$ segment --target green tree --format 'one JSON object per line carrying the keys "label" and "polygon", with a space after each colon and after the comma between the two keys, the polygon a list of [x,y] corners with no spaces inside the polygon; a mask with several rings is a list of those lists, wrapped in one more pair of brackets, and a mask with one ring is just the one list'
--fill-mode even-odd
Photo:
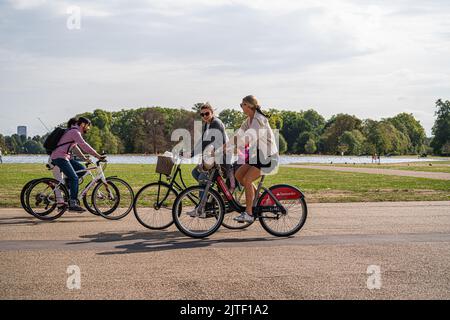
{"label": "green tree", "polygon": [[450,140],[450,100],[443,101],[440,99],[436,101],[436,106],[437,110],[435,114],[437,117],[433,126],[432,131],[434,137],[431,143],[431,147],[433,148],[435,154],[449,154],[443,152],[443,148]]}
{"label": "green tree", "polygon": [[309,139],[305,145],[304,148],[306,153],[311,154],[315,153],[317,149],[316,144],[316,143],[313,139]]}
{"label": "green tree", "polygon": [[[343,148],[342,146],[347,146],[346,151],[343,153],[346,153],[354,155],[360,155],[363,151],[363,146],[365,139],[363,135],[360,131],[355,129],[355,130],[350,131],[346,131],[340,136],[339,141],[338,149],[342,152]],[[340,145],[341,147],[340,149],[339,147]]]}
{"label": "green tree", "polygon": [[137,124],[137,120],[141,115],[141,109],[131,110],[125,110],[123,109],[120,111],[112,113],[112,117],[111,132],[118,138],[120,145],[120,150],[126,153],[130,153],[134,152],[135,148],[135,138],[133,134],[135,128]]}
{"label": "green tree", "polygon": [[220,120],[222,121],[227,129],[231,129],[235,130],[238,129],[246,118],[246,116],[243,112],[232,109],[224,109],[219,115]]}
{"label": "green tree", "polygon": [[314,110],[313,109],[309,109],[303,113],[303,116],[306,121],[310,123],[311,126],[313,131],[316,135],[320,135],[322,132],[323,128],[325,124],[325,119],[318,113]]}
{"label": "green tree", "polygon": [[283,120],[281,112],[278,110],[272,108],[268,110],[267,113],[270,117],[269,118],[269,123],[272,129],[281,129],[283,126]]}
{"label": "green tree", "polygon": [[8,150],[6,144],[6,140],[4,136],[1,133],[0,135],[0,149],[4,155],[6,152],[7,154]]}
{"label": "green tree", "polygon": [[41,143],[30,139],[26,142],[25,143],[23,147],[26,154],[41,154],[45,153],[45,149],[44,149],[42,144]]}
{"label": "green tree", "polygon": [[330,119],[325,126],[322,143],[323,143],[324,151],[333,154],[339,151],[338,148],[340,138],[344,132],[348,131],[357,130],[361,130],[362,121],[356,117],[351,115],[345,114],[338,114]]}
{"label": "green tree", "polygon": [[84,137],[89,144],[98,152],[102,152],[103,150],[103,146],[102,141],[101,132],[99,128],[95,126],[92,126],[88,133],[84,136]]}
{"label": "green tree", "polygon": [[313,140],[315,144],[315,142],[317,138],[316,135],[312,132],[306,131],[301,133],[295,141],[293,148],[292,147],[293,152],[300,154],[304,153],[308,153],[305,148],[306,145],[309,140]]}
{"label": "green tree", "polygon": [[312,127],[310,123],[304,119],[302,112],[286,111],[282,111],[281,113],[283,121],[283,126],[281,132],[285,138],[287,142],[288,146],[288,152],[293,153],[297,152],[296,148],[297,148],[296,142],[299,136],[304,132],[308,132],[312,131]]}
{"label": "green tree", "polygon": [[120,140],[107,128],[101,131],[102,150],[100,151],[110,154],[117,154],[121,152],[122,150]]}
{"label": "green tree", "polygon": [[406,153],[410,144],[409,137],[402,132],[396,129],[393,124],[388,121],[379,121],[367,120],[364,127],[364,131],[367,139],[368,145],[367,143],[366,148],[370,148],[379,154],[402,154]]}
{"label": "green tree", "polygon": [[279,149],[279,154],[285,154],[287,150],[287,144],[286,140],[280,132],[278,135],[279,141],[278,139],[279,143],[278,147]]}
{"label": "green tree", "polygon": [[416,120],[412,114],[404,113],[400,113],[392,118],[386,119],[396,127],[396,129],[407,135],[411,143],[408,147],[408,152],[417,154],[421,152],[424,147],[424,143],[426,136],[425,131],[420,122]]}
{"label": "green tree", "polygon": [[137,125],[134,131],[135,135],[135,151],[142,153],[151,153],[155,154],[165,150],[166,146],[165,127],[165,120],[160,110],[156,108],[148,108],[143,111],[142,118],[137,119]]}

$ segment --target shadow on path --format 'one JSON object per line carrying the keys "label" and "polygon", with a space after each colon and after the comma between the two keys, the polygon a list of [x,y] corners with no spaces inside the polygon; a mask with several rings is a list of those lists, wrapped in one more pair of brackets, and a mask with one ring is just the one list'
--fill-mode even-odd
{"label": "shadow on path", "polygon": [[[90,239],[90,241],[82,241],[67,243],[69,245],[73,245],[93,243],[106,243],[117,242],[115,248],[122,251],[99,252],[98,255],[112,255],[138,253],[163,251],[172,250],[183,249],[206,248],[218,244],[244,244],[262,242],[270,242],[283,240],[282,238],[268,237],[257,237],[238,239],[240,238],[212,239],[208,238],[200,239],[194,239],[185,236],[178,231],[158,231],[138,232],[135,231],[131,232],[106,232],[90,235],[81,236],[81,238]],[[122,243],[124,242],[132,242],[130,243]]]}

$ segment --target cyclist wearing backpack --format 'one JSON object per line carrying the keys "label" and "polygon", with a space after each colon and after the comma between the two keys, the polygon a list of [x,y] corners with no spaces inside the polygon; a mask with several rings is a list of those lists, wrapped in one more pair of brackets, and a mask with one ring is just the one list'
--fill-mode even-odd
{"label": "cyclist wearing backpack", "polygon": [[99,159],[104,159],[105,157],[99,154],[83,139],[82,135],[88,132],[91,125],[91,121],[85,117],[81,117],[77,120],[76,124],[67,129],[57,143],[56,147],[51,153],[50,157],[54,165],[60,168],[60,169],[64,174],[66,176],[70,191],[69,211],[82,212],[86,211],[78,204],[78,178],[76,171],[86,169],[83,165],[70,157],[70,153],[73,148],[78,146],[85,152]]}
{"label": "cyclist wearing backpack", "polygon": [[[59,167],[55,166],[52,162],[50,155],[49,156],[47,166],[48,169],[51,170],[54,178],[55,179],[62,182],[63,180],[62,173]],[[75,159],[75,157],[81,159],[81,160],[89,163],[90,159],[84,155],[82,151],[80,150],[78,146],[76,146],[71,150],[70,159]],[[60,190],[55,191],[58,207],[65,204],[61,194]],[[75,126],[78,120],[77,118],[71,118],[67,123],[67,129],[70,129],[74,124]],[[83,175],[83,172],[78,175]]]}

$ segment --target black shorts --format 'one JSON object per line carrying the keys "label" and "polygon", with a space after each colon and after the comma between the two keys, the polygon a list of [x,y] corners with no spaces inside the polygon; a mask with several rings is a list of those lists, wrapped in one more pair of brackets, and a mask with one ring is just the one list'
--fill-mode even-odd
{"label": "black shorts", "polygon": [[260,157],[260,152],[257,152],[257,156],[249,159],[249,160],[245,163],[250,165],[259,169],[273,169],[277,167],[278,165],[278,157],[270,156],[266,157],[262,159]]}

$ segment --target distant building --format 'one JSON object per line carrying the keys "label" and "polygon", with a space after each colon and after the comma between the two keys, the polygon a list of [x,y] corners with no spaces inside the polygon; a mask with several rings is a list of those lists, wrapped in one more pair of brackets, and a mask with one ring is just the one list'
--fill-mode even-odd
{"label": "distant building", "polygon": [[19,136],[23,135],[27,137],[27,127],[25,126],[18,126],[17,129],[17,133]]}

